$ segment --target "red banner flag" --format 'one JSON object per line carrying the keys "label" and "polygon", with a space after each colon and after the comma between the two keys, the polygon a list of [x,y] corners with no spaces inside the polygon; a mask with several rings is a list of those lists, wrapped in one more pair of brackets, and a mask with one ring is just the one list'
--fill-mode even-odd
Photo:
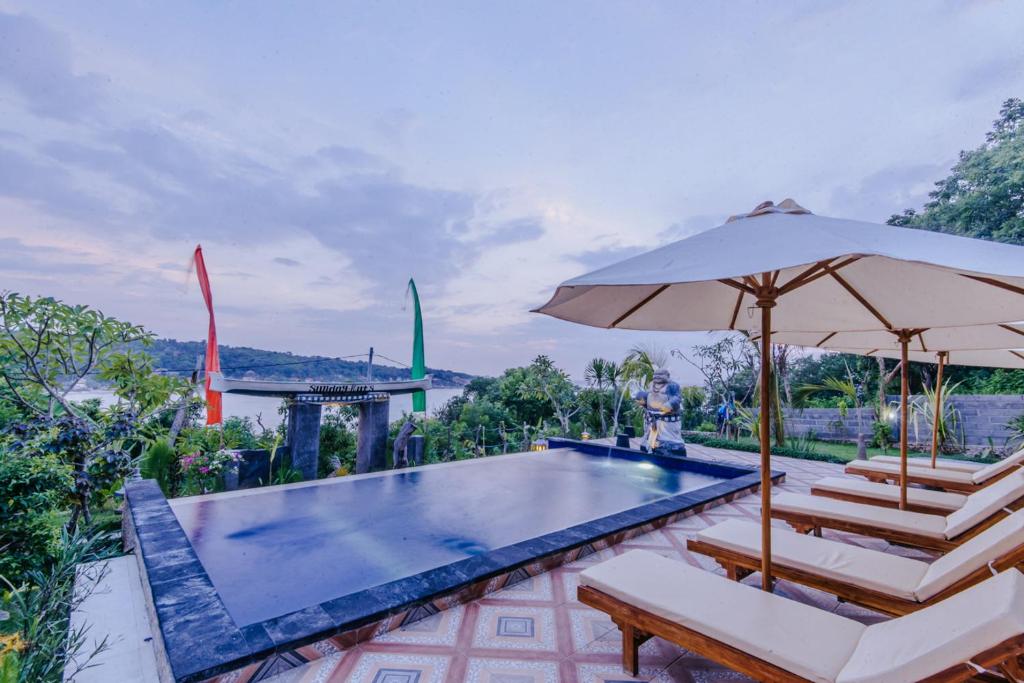
{"label": "red banner flag", "polygon": [[222,421],[222,393],[210,390],[210,372],[220,372],[219,352],[218,350],[212,294],[208,276],[202,252],[201,245],[197,245],[194,254],[194,262],[202,294],[209,313],[209,325],[205,359],[205,384],[207,407],[207,425],[220,424]]}

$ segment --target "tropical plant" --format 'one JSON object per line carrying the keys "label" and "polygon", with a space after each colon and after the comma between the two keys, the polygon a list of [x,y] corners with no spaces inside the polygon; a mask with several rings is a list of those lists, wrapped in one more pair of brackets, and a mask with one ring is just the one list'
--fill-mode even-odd
{"label": "tropical plant", "polygon": [[156,480],[166,497],[172,497],[176,494],[177,482],[179,478],[178,463],[174,449],[164,440],[160,440],[150,445],[139,462],[140,475],[144,478]]}
{"label": "tropical plant", "polygon": [[926,439],[930,440],[937,420],[937,444],[939,449],[948,448],[959,451],[963,448],[963,437],[960,425],[962,416],[951,400],[960,383],[948,380],[943,383],[938,412],[935,406],[935,388],[923,386],[923,395],[912,398],[908,404],[915,442],[922,443],[918,422],[923,423],[926,432]]}
{"label": "tropical plant", "polygon": [[563,436],[571,432],[571,419],[580,409],[576,389],[565,372],[558,368],[550,358],[544,355],[538,355],[527,369],[523,383],[519,389],[520,395],[526,398],[545,397],[550,404],[559,422]]}
{"label": "tropical plant", "polygon": [[[16,663],[9,669],[17,669],[17,683],[57,683],[74,680],[77,675],[92,665],[94,658],[108,648],[107,638],[89,640],[89,623],[69,629],[69,617],[95,589],[106,573],[106,565],[99,561],[117,552],[116,546],[108,541],[105,533],[71,535],[64,533],[52,562],[45,568],[28,572],[23,583],[16,584],[1,576],[0,583],[7,586],[0,608],[10,617],[0,623],[0,632],[17,651]],[[84,563],[91,563],[86,570],[79,567]]]}
{"label": "tropical plant", "polygon": [[584,378],[587,384],[597,390],[597,411],[599,415],[601,437],[606,436],[608,432],[606,416],[604,406],[604,398],[605,390],[614,386],[617,367],[614,363],[601,358],[592,358],[584,369]]}

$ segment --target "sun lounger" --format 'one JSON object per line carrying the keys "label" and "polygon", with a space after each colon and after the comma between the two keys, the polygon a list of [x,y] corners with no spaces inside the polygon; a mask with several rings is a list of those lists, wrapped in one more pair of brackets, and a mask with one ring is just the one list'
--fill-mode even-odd
{"label": "sun lounger", "polygon": [[[990,577],[993,573],[1024,564],[1024,511],[1018,511],[931,563],[827,539],[804,535],[782,529],[772,530],[772,559],[774,576],[831,593],[845,600],[894,615],[907,614],[942,600]],[[759,524],[740,520],[729,520],[698,532],[697,537],[688,541],[688,549],[713,558],[725,569],[729,578],[737,580],[761,568],[761,528]]]}
{"label": "sun lounger", "polygon": [[[900,490],[898,486],[846,477],[826,477],[811,485],[812,495],[893,508],[899,508]],[[931,514],[949,514],[961,508],[966,502],[969,494],[933,490],[910,486],[907,491],[907,510]],[[1024,497],[1024,485],[1020,494]]]}
{"label": "sun lounger", "polygon": [[821,497],[785,492],[772,498],[771,516],[787,522],[801,533],[812,532],[818,536],[822,527],[882,538],[894,543],[946,552],[968,540],[1012,512],[1008,506],[1020,498],[1019,488],[1024,486],[1024,472],[1019,470],[995,484],[969,497],[963,507],[946,516],[914,512]]}
{"label": "sun lounger", "polygon": [[[989,464],[963,460],[937,458],[936,463],[936,469],[973,473],[985,468]],[[899,465],[901,459],[900,456],[879,455],[869,458],[868,461],[874,463]],[[931,469],[931,457],[908,457],[908,466],[917,467],[923,467]]]}
{"label": "sun lounger", "polygon": [[[970,493],[990,485],[1024,465],[1024,449],[998,462],[984,467],[974,472],[967,472],[945,469],[917,467],[908,467],[908,483],[930,486],[949,491],[956,491]],[[888,481],[899,482],[900,476],[900,464],[880,463],[869,461],[852,461],[846,465],[845,473],[863,476],[869,480],[883,483]]]}
{"label": "sun lounger", "polygon": [[1015,570],[1004,572],[926,609],[869,627],[848,618],[741,584],[647,551],[633,550],[585,570],[580,576],[579,601],[609,615],[622,631],[624,668],[635,676],[638,672],[638,647],[651,636],[660,637],[761,681],[813,681],[821,683],[873,683],[907,681],[964,681],[978,675],[977,667],[1018,672],[1017,658],[1024,652],[1024,575]]}

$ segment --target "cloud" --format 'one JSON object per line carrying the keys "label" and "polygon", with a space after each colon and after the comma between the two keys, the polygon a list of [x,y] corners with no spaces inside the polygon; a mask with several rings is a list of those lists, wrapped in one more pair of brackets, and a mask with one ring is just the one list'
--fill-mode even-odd
{"label": "cloud", "polygon": [[920,208],[928,198],[928,194],[934,187],[934,182],[945,175],[953,162],[946,164],[893,164],[863,178],[855,185],[842,185],[834,189],[829,200],[828,211],[829,215],[879,222],[884,222],[890,216],[907,208]]}
{"label": "cloud", "polygon": [[956,97],[963,99],[967,99],[993,92],[997,92],[1001,95],[1012,91],[1024,71],[1024,57],[1018,55],[1014,56],[1002,56],[982,63],[970,69],[955,82]]}
{"label": "cloud", "polygon": [[46,27],[32,17],[0,12],[0,82],[17,92],[28,105],[29,111],[39,116],[68,121],[76,121],[93,112],[105,94],[105,79],[97,74],[77,74],[73,72],[70,46],[64,36]]}
{"label": "cloud", "polygon": [[301,265],[301,263],[294,259],[283,257],[275,257],[272,262],[282,265],[290,267],[297,267]]}

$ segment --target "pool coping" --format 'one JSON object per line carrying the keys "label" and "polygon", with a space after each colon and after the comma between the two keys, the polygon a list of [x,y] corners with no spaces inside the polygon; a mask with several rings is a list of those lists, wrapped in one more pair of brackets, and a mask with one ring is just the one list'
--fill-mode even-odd
{"label": "pool coping", "polygon": [[[594,455],[614,455],[635,461],[650,461],[705,474],[732,477],[721,482],[686,492],[461,560],[457,562],[242,627],[237,627],[162,492],[154,480],[134,480],[125,485],[126,511],[124,518],[126,544],[135,548],[154,631],[157,648],[161,655],[160,681],[187,683],[202,681],[284,652],[348,632],[366,632],[366,627],[488,580],[627,532],[760,486],[759,469],[693,458],[660,456],[593,442],[551,439],[551,446],[573,448]],[[786,477],[784,472],[772,470],[773,484]]]}

